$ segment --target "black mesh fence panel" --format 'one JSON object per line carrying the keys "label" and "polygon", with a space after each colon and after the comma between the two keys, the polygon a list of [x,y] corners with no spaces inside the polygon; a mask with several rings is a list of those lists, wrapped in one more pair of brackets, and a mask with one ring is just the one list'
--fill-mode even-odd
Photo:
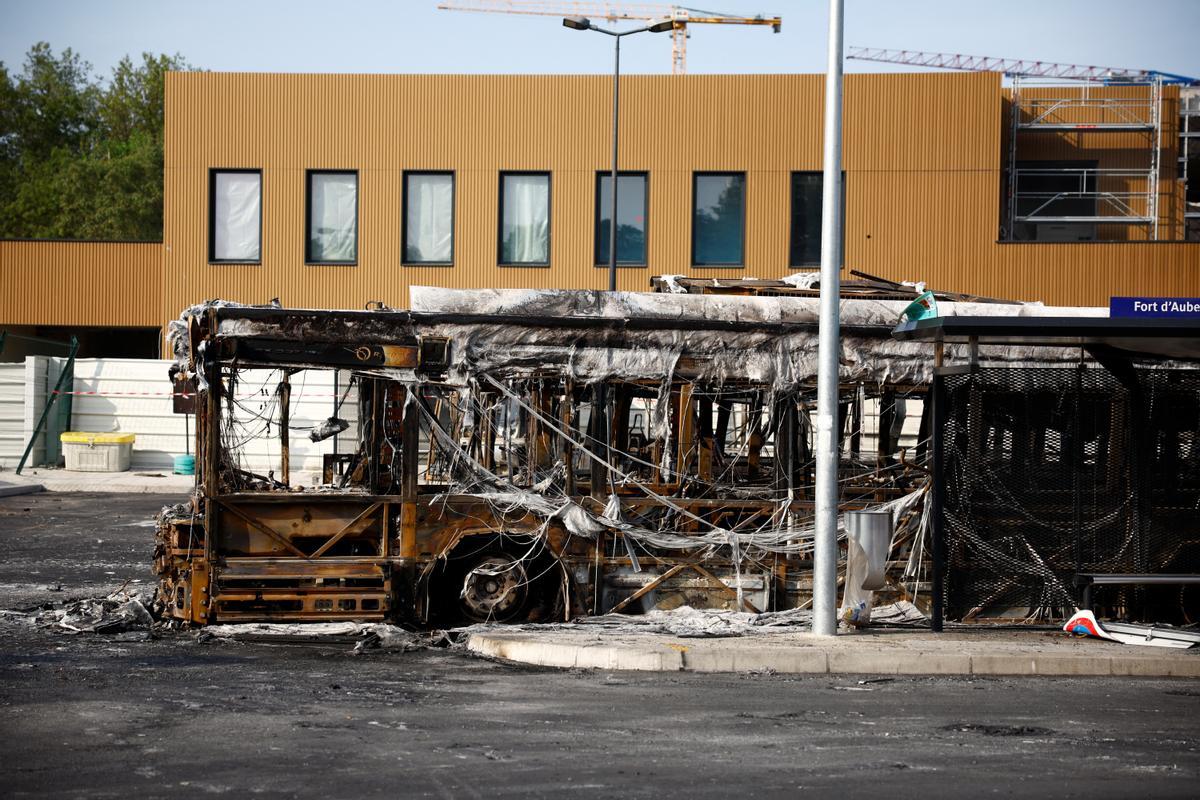
{"label": "black mesh fence panel", "polygon": [[[979,369],[970,374],[945,376],[943,527],[946,545],[945,611],[947,619],[1060,619],[1072,613],[1082,594],[1072,581],[1076,573],[1200,573],[1200,370],[1131,370],[1124,383],[1108,371],[1093,365],[1077,368]],[[1195,587],[1097,586],[1092,599],[1098,612],[1113,616],[1182,624],[1200,618],[1200,591]]]}

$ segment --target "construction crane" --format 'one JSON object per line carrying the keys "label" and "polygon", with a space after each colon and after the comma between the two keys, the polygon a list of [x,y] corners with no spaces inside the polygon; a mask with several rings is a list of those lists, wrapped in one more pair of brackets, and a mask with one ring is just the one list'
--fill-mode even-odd
{"label": "construction crane", "polygon": [[1009,76],[1020,76],[1112,82],[1141,82],[1159,79],[1164,83],[1192,85],[1200,84],[1196,78],[1151,70],[1117,68],[957,54],[862,47],[849,47],[846,58],[853,59],[957,70],[1002,72]]}
{"label": "construction crane", "polygon": [[602,2],[573,2],[569,0],[554,2],[544,2],[525,0],[461,0],[439,3],[436,8],[443,10],[549,16],[577,16],[611,21],[634,20],[672,20],[672,74],[686,74],[686,40],[688,36],[688,26],[692,24],[725,24],[770,26],[775,33],[781,32],[782,17],[732,15],[678,6],[654,4],[633,4]]}

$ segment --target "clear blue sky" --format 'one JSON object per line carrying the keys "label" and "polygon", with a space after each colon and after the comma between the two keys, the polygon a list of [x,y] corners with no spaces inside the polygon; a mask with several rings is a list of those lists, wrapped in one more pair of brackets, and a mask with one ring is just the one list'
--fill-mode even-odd
{"label": "clear blue sky", "polygon": [[[144,51],[180,53],[198,67],[221,71],[326,72],[603,73],[611,69],[611,39],[565,29],[557,18],[460,13],[436,10],[437,0],[92,0],[0,0],[0,60],[12,71],[18,70],[30,45],[43,39],[57,50],[71,46],[105,76],[120,56]],[[846,0],[846,44],[953,52],[1167,71],[1200,77],[1200,0]],[[785,21],[780,35],[758,27],[694,26],[689,51],[689,73],[823,71],[827,3],[823,0],[704,0],[700,5],[728,13],[781,15]],[[623,72],[668,73],[670,66],[669,34],[643,34],[623,44]],[[889,65],[849,60],[847,71],[886,71]]]}

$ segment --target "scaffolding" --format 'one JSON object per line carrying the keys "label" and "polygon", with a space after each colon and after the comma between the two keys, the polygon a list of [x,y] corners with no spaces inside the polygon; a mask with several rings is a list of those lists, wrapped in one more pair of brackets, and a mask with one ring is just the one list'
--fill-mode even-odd
{"label": "scaffolding", "polygon": [[[1162,147],[1162,77],[1120,84],[1146,87],[1142,96],[1116,96],[1096,91],[1108,85],[1085,81],[1079,88],[1055,86],[1016,76],[1012,85],[1007,175],[1006,238],[1016,240],[1019,225],[1069,226],[1068,230],[1090,225],[1143,225],[1150,239],[1159,240],[1159,200]],[[1065,133],[1141,133],[1147,141],[1149,163],[1146,168],[1108,168],[1090,165],[1070,166],[1030,165],[1019,160],[1020,142],[1028,134]]]}

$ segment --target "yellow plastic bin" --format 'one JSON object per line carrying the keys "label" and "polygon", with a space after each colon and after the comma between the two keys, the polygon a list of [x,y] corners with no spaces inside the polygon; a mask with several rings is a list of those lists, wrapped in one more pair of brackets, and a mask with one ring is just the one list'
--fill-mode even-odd
{"label": "yellow plastic bin", "polygon": [[60,437],[67,470],[87,472],[121,472],[129,469],[135,433],[63,432]]}

